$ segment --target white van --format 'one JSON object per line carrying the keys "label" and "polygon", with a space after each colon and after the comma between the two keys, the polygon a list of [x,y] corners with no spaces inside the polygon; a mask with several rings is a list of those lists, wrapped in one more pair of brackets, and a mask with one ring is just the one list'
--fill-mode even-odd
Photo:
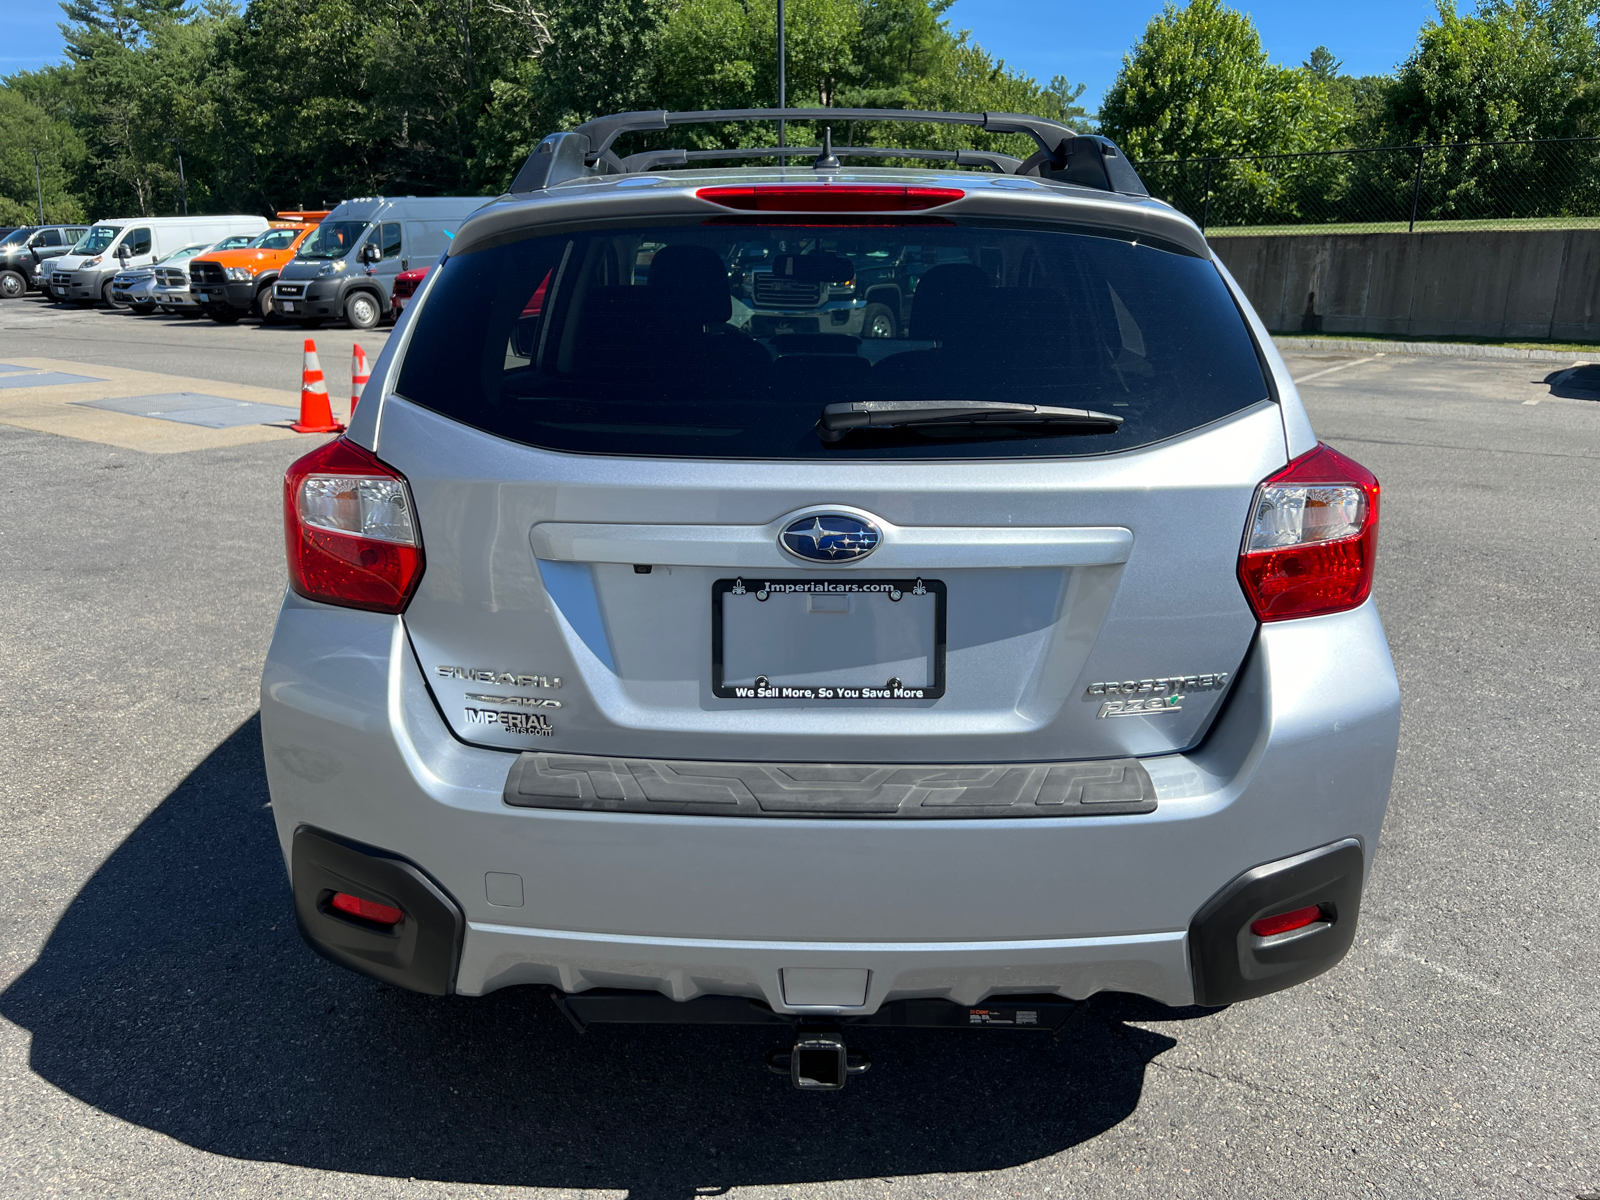
{"label": "white van", "polygon": [[100,300],[111,305],[110,284],[117,271],[130,267],[149,265],[166,255],[191,243],[214,243],[232,234],[257,234],[270,227],[264,217],[248,215],[215,216],[141,217],[101,220],[92,225],[69,253],[51,262],[48,283],[52,299],[91,304]]}

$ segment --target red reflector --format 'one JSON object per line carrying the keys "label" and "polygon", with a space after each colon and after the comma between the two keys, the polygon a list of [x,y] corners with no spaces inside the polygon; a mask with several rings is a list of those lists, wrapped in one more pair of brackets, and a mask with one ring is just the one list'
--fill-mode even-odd
{"label": "red reflector", "polygon": [[1309,906],[1294,911],[1260,919],[1251,923],[1250,930],[1255,936],[1268,937],[1302,928],[1325,919],[1320,906]]}
{"label": "red reflector", "polygon": [[815,184],[794,186],[727,186],[700,188],[696,194],[701,198],[730,208],[752,211],[847,213],[889,211],[920,211],[950,203],[966,196],[962,189],[892,185]]}
{"label": "red reflector", "polygon": [[325,445],[293,463],[285,474],[285,529],[290,587],[300,596],[330,604],[386,613],[403,612],[422,574],[423,557],[405,478],[365,449],[341,438]]}
{"label": "red reflector", "polygon": [[1241,585],[1257,617],[1265,622],[1345,611],[1364,604],[1372,588],[1378,528],[1380,486],[1375,476],[1357,462],[1321,443],[1259,485],[1237,570]]}
{"label": "red reflector", "polygon": [[400,909],[340,892],[335,892],[330,901],[330,906],[337,910],[378,924],[389,925],[399,924],[404,915]]}

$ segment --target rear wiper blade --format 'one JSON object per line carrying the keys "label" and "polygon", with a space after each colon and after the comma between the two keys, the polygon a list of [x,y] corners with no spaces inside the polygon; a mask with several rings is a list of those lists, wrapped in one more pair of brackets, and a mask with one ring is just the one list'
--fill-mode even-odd
{"label": "rear wiper blade", "polygon": [[818,437],[827,442],[838,441],[852,430],[937,425],[1045,425],[1060,427],[1061,432],[1099,433],[1116,431],[1124,421],[1123,417],[1093,410],[1009,402],[990,402],[947,400],[903,400],[843,402],[825,406],[817,428]]}

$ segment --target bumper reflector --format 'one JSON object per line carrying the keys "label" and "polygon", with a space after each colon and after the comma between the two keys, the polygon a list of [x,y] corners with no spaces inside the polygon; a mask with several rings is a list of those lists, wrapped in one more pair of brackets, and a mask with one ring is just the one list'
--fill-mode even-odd
{"label": "bumper reflector", "polygon": [[1289,912],[1256,920],[1250,924],[1251,933],[1260,937],[1268,937],[1306,927],[1325,918],[1320,906],[1309,906]]}
{"label": "bumper reflector", "polygon": [[341,912],[381,925],[397,925],[403,918],[404,914],[400,909],[340,892],[335,892],[329,902],[330,907]]}

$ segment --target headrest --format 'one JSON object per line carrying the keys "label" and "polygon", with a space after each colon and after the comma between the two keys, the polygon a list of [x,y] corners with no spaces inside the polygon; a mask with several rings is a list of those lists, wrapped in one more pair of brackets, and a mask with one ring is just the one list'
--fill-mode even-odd
{"label": "headrest", "polygon": [[977,266],[969,263],[953,263],[936,266],[922,276],[913,295],[910,335],[913,339],[946,341],[959,336],[981,309],[984,294],[991,286],[989,276]]}
{"label": "headrest", "polygon": [[655,253],[650,265],[647,287],[672,321],[701,326],[727,322],[732,314],[727,268],[717,254],[706,246],[668,245]]}

